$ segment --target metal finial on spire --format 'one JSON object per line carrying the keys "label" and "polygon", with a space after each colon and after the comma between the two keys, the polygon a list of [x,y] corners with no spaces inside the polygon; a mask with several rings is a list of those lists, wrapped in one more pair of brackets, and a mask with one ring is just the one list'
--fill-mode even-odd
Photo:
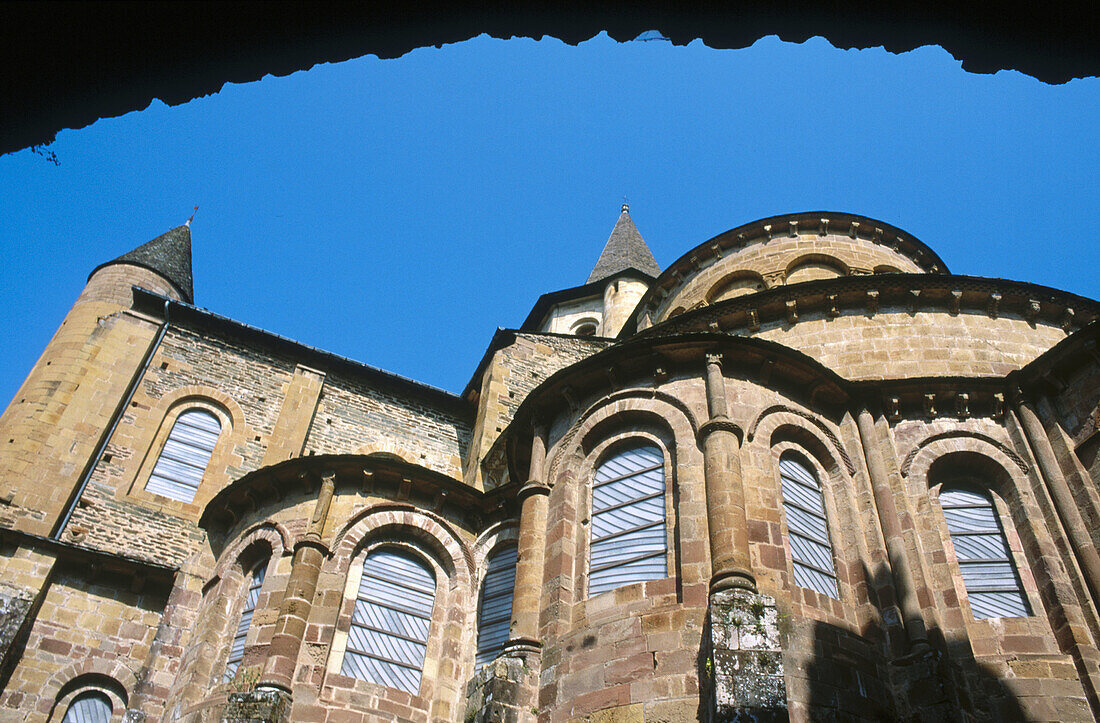
{"label": "metal finial on spire", "polygon": [[190,226],[190,224],[198,210],[198,206],[197,205],[193,207],[193,212],[189,218],[187,220],[184,225],[188,227]]}
{"label": "metal finial on spire", "polygon": [[620,212],[624,213],[628,212],[629,208],[628,201],[627,197],[624,194],[622,207]]}

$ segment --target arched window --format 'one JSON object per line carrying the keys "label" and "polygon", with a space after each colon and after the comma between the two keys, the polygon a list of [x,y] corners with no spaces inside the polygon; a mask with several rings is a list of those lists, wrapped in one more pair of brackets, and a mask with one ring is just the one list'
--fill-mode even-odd
{"label": "arched window", "polygon": [[403,554],[388,550],[374,550],[364,560],[362,574],[341,673],[363,680],[399,689],[414,695],[419,690],[435,595],[435,578],[433,573],[421,563]]}
{"label": "arched window", "polygon": [[667,574],[667,556],[664,460],[663,452],[656,445],[646,444],[621,451],[604,461],[597,469],[593,478],[590,559],[588,590],[591,596],[631,583],[664,578]]}
{"label": "arched window", "polygon": [[113,707],[110,699],[105,693],[95,690],[89,690],[78,695],[71,701],[62,720],[62,723],[109,723],[113,712]]}
{"label": "arched window", "polygon": [[828,525],[820,485],[811,467],[796,454],[788,452],[782,455],[779,462],[784,513],[787,523],[795,583],[835,599],[839,598],[833,557],[828,531]]}
{"label": "arched window", "polygon": [[251,624],[265,576],[268,561],[266,559],[255,566],[250,576],[249,584],[245,594],[245,601],[231,647],[224,678],[227,681],[233,678],[243,658],[245,643]]}
{"label": "arched window", "polygon": [[1009,551],[1008,544],[989,493],[955,487],[943,487],[939,497],[972,612],[976,618],[1030,615],[1030,610]]}
{"label": "arched window", "polygon": [[517,556],[517,546],[511,545],[495,552],[490,559],[482,587],[478,616],[478,631],[476,665],[478,669],[498,656],[508,639],[511,619],[513,594],[515,583]]}
{"label": "arched window", "polygon": [[145,489],[156,494],[183,502],[191,502],[194,498],[221,432],[221,423],[215,415],[205,409],[195,408],[181,413],[176,419],[147,483]]}

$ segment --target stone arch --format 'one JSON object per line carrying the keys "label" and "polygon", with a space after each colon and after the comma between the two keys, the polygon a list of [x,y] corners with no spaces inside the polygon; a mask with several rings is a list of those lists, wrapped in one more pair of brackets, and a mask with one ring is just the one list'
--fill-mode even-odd
{"label": "stone arch", "polygon": [[706,303],[713,304],[723,300],[734,298],[764,290],[766,286],[763,276],[757,272],[749,270],[740,270],[729,273],[712,285],[705,295]]}
{"label": "stone arch", "polygon": [[[518,520],[507,520],[493,524],[479,535],[472,547],[474,570],[479,572],[483,569],[485,561],[494,550],[506,544],[517,544],[519,535]],[[480,573],[476,576],[480,581]]]}
{"label": "stone arch", "polygon": [[[1029,472],[1029,465],[1008,446],[986,435],[966,430],[953,430],[929,436],[922,440],[908,453],[901,466],[900,472],[904,476],[909,476],[919,455],[925,457],[927,465],[940,456],[951,451],[959,451],[968,450],[978,452],[992,448],[1012,466],[1018,468],[1023,475]],[[938,447],[928,455],[922,455],[923,451],[934,444]],[[926,467],[922,473],[928,472]]]}
{"label": "stone arch", "polygon": [[438,557],[437,561],[448,575],[452,586],[461,586],[468,591],[472,589],[473,554],[451,526],[443,519],[427,511],[417,509],[411,505],[395,504],[383,504],[369,507],[352,516],[333,539],[331,571],[345,575],[352,560],[365,545],[383,535],[407,536],[422,544]]}
{"label": "stone arch", "polygon": [[120,660],[101,657],[88,657],[81,661],[73,663],[55,672],[42,687],[40,700],[51,701],[51,721],[59,703],[65,698],[83,688],[103,688],[113,690],[124,706],[129,705],[129,698],[137,683],[136,674]]}
{"label": "stone arch", "polygon": [[[388,548],[415,559],[429,569],[435,577],[434,598],[419,689],[412,695],[430,708],[439,701],[455,706],[461,693],[454,681],[465,676],[473,656],[468,656],[476,594],[473,587],[472,553],[447,522],[435,515],[406,504],[382,504],[369,507],[356,513],[334,538],[331,558],[324,563],[325,572],[343,580],[339,605],[329,613],[323,625],[329,630],[326,672],[321,689],[363,701],[385,699],[408,706],[410,692],[392,689],[381,684],[338,674],[347,652],[364,562],[373,550]],[[428,671],[449,668],[459,671],[455,677],[431,675]]]}
{"label": "stone arch", "polygon": [[426,458],[426,454],[419,455],[392,439],[383,438],[363,444],[355,450],[355,454],[386,459],[397,459],[403,462],[414,464],[418,464],[420,460]]}
{"label": "stone arch", "polygon": [[958,452],[968,452],[987,457],[1005,471],[1005,475],[1011,477],[1010,470],[1016,469],[1021,476],[1029,473],[1029,465],[1004,444],[983,434],[965,430],[954,430],[931,435],[920,441],[906,457],[901,467],[902,476],[925,481],[924,488],[930,488],[927,483],[929,471],[934,462],[948,455]]}
{"label": "stone arch", "polygon": [[227,566],[235,564],[241,559],[249,548],[258,543],[266,542],[270,547],[272,560],[284,555],[290,554],[293,548],[293,539],[290,533],[283,524],[272,520],[267,520],[253,525],[239,535],[235,541],[228,545],[219,557],[215,570],[208,585],[223,577]]}
{"label": "stone arch", "polygon": [[[677,444],[686,444],[688,439],[695,441],[699,427],[694,413],[683,401],[671,395],[651,389],[631,389],[613,393],[597,401],[582,412],[549,452],[549,462],[547,466],[547,483],[552,485],[557,478],[562,461],[568,458],[570,448],[578,438],[582,440],[588,436],[593,427],[620,413],[642,412],[652,414],[667,426]],[[575,449],[579,449],[584,445],[578,445]]]}
{"label": "stone arch", "polygon": [[849,269],[847,264],[835,256],[817,253],[799,255],[787,265],[784,275],[785,283],[789,284],[848,275]]}
{"label": "stone arch", "polygon": [[[761,484],[774,485],[774,502],[765,495],[752,503],[768,507],[774,505],[777,513],[781,511],[784,503],[780,478],[780,460],[786,454],[794,453],[811,470],[821,491],[833,564],[832,575],[836,583],[838,599],[853,602],[857,599],[860,582],[867,582],[859,568],[849,564],[864,556],[858,536],[853,532],[860,527],[853,492],[852,479],[856,471],[847,453],[834,432],[813,414],[785,405],[774,405],[761,412],[750,429],[749,441],[752,449],[745,449],[763,460],[770,460],[769,473],[761,479]],[[780,573],[786,584],[795,585],[793,575],[795,560],[791,547],[787,513],[783,512],[777,533],[782,536],[787,568]],[[815,593],[806,588],[811,601]],[[759,515],[762,510],[749,514]]]}
{"label": "stone arch", "polygon": [[[245,444],[253,432],[242,409],[235,399],[218,389],[200,385],[185,385],[172,390],[156,401],[147,413],[150,423],[135,435],[131,443],[139,464],[133,470],[130,484],[128,488],[129,494],[172,507],[203,506],[216,492],[231,483],[226,469],[240,465],[243,460],[236,452],[237,447]],[[196,407],[212,412],[218,418],[222,428],[199,487],[191,503],[183,503],[158,496],[144,489],[176,420],[183,412]]]}
{"label": "stone arch", "polygon": [[[588,482],[596,470],[596,461],[616,445],[639,439],[647,440],[661,448],[665,457],[666,525],[668,576],[663,580],[671,580],[677,595],[683,595],[684,571],[681,537],[682,522],[679,501],[684,495],[699,495],[702,481],[683,469],[702,470],[702,454],[697,442],[697,425],[692,410],[680,400],[652,389],[620,391],[600,399],[579,415],[569,429],[548,452],[549,459],[547,481],[551,484],[550,505],[552,510],[564,505],[575,514],[575,532],[564,547],[562,572],[564,589],[558,592],[563,603],[571,605],[582,601],[583,590],[587,590],[589,531],[583,520],[590,519],[590,500],[587,494]],[[668,584],[662,580],[652,581],[643,584]],[[690,493],[682,491],[685,485],[692,489]]]}
{"label": "stone arch", "polygon": [[771,405],[762,411],[750,425],[746,439],[751,442],[762,430],[770,438],[780,426],[784,426],[791,433],[798,435],[809,435],[817,440],[813,443],[817,449],[818,459],[829,472],[837,464],[837,460],[843,463],[844,468],[849,476],[855,475],[856,469],[849,455],[834,432],[816,416],[808,412],[786,405]]}

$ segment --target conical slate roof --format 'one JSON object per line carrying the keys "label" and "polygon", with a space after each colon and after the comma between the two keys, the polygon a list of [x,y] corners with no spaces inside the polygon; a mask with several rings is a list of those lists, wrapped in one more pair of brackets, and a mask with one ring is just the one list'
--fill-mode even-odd
{"label": "conical slate roof", "polygon": [[191,250],[191,233],[188,223],[172,229],[109,262],[102,264],[92,271],[93,274],[100,269],[109,265],[125,263],[144,267],[164,277],[175,286],[186,303],[193,303],[192,255]]}
{"label": "conical slate roof", "polygon": [[620,216],[601,254],[586,283],[593,283],[625,270],[630,269],[638,270],[651,277],[657,277],[660,273],[660,267],[629,216],[627,204],[623,204]]}

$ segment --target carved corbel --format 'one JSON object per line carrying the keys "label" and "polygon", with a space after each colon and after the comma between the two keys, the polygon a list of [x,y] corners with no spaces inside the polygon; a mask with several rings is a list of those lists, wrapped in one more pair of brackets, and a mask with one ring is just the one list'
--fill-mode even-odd
{"label": "carved corbel", "polygon": [[1073,308],[1067,307],[1063,313],[1061,320],[1061,327],[1067,334],[1070,333],[1075,322],[1075,313]]}
{"label": "carved corbel", "polygon": [[987,306],[987,314],[990,318],[995,319],[998,317],[999,309],[999,304],[1002,298],[1001,294],[995,292],[990,294]]}
{"label": "carved corbel", "polygon": [[786,310],[786,317],[789,324],[794,325],[798,320],[797,300],[788,300],[785,302]]}
{"label": "carved corbel", "polygon": [[827,296],[828,308],[827,315],[832,318],[838,317],[840,313],[838,307],[838,298],[836,294],[831,294]]}
{"label": "carved corbel", "polygon": [[961,310],[961,300],[964,293],[960,290],[952,290],[950,293],[950,312],[953,317],[959,314]]}
{"label": "carved corbel", "polygon": [[411,496],[412,482],[410,478],[402,477],[398,486],[397,499],[404,501],[408,501]]}
{"label": "carved corbel", "polygon": [[766,223],[763,227],[765,239],[765,242],[772,240],[774,237],[772,233],[773,229],[772,225]]}
{"label": "carved corbel", "polygon": [[1034,299],[1029,299],[1026,307],[1025,308],[1025,317],[1029,324],[1034,325],[1038,317],[1041,310],[1041,305],[1039,301]]}
{"label": "carved corbel", "polygon": [[788,222],[789,228],[789,237],[797,237],[798,233],[798,221],[792,220]]}
{"label": "carved corbel", "polygon": [[849,228],[849,237],[853,239],[857,239],[860,226],[860,222],[852,221]]}
{"label": "carved corbel", "polygon": [[919,310],[919,300],[923,290],[917,289],[910,289],[908,298],[909,304],[909,311],[910,315],[915,315]]}
{"label": "carved corbel", "polygon": [[884,244],[884,233],[883,229],[875,227],[873,234],[873,242],[880,245]]}
{"label": "carved corbel", "polygon": [[999,420],[1004,416],[1005,408],[1005,397],[1003,393],[998,392],[993,394],[992,399],[992,406],[991,413],[993,418]]}
{"label": "carved corbel", "polygon": [[880,292],[874,289],[866,290],[866,304],[867,312],[872,315],[878,312],[879,308],[879,300]]}
{"label": "carved corbel", "polygon": [[770,289],[784,284],[785,280],[785,271],[777,271],[762,275],[767,289]]}
{"label": "carved corbel", "polygon": [[820,218],[819,221],[819,228],[818,232],[819,236],[826,236],[828,233],[829,218]]}
{"label": "carved corbel", "polygon": [[956,414],[960,420],[965,420],[970,416],[969,403],[970,398],[968,393],[958,393],[955,398]]}
{"label": "carved corbel", "polygon": [[935,406],[935,401],[936,395],[933,393],[925,393],[922,397],[923,412],[926,418],[931,419],[935,417],[937,413]]}
{"label": "carved corbel", "polygon": [[362,475],[360,481],[360,493],[365,496],[367,496],[373,492],[374,486],[374,472],[372,468],[365,467],[362,471]]}
{"label": "carved corbel", "polygon": [[758,313],[756,309],[748,309],[747,311],[749,324],[748,325],[750,332],[758,332],[760,328]]}

